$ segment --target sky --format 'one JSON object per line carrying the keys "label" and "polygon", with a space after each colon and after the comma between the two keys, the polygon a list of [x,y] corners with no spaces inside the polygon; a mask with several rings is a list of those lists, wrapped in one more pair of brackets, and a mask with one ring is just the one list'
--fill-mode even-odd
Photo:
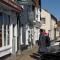
{"label": "sky", "polygon": [[44,10],[45,9],[51,13],[59,20],[60,20],[60,0],[41,0],[41,6]]}

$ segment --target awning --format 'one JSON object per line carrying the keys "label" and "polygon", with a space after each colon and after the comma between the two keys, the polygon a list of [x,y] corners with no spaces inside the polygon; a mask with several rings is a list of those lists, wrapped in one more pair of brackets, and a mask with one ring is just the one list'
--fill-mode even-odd
{"label": "awning", "polygon": [[0,0],[0,2],[10,7],[11,7],[12,10],[18,13],[19,12],[22,10],[22,7],[14,2],[10,0]]}

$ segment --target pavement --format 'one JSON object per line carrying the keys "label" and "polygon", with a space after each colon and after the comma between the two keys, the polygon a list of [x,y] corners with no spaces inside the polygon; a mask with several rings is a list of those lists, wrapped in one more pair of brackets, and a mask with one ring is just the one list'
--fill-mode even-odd
{"label": "pavement", "polygon": [[38,46],[37,45],[33,46],[33,47],[22,52],[23,53],[19,55],[19,54],[14,55],[16,56],[11,55],[6,58],[0,58],[0,60],[36,60],[40,57],[37,57],[40,55],[37,54]]}

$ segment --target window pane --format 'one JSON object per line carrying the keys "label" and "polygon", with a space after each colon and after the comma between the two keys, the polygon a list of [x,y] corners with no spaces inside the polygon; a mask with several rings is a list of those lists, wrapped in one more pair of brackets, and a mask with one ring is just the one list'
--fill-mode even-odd
{"label": "window pane", "polygon": [[0,13],[0,47],[2,47],[2,30],[3,18],[1,11]]}
{"label": "window pane", "polygon": [[6,46],[6,26],[4,26],[4,46]]}
{"label": "window pane", "polygon": [[7,33],[8,36],[7,37],[7,44],[9,45],[10,44],[9,41],[10,43],[9,36],[9,30],[10,20],[10,16],[8,14],[8,19],[7,23],[8,25],[7,30],[8,28]]}
{"label": "window pane", "polygon": [[2,13],[0,13],[0,27],[2,27],[3,19]]}
{"label": "window pane", "polygon": [[4,46],[6,46],[6,30],[7,18],[6,14],[4,14]]}
{"label": "window pane", "polygon": [[4,25],[7,25],[7,16],[8,15],[4,14]]}
{"label": "window pane", "polygon": [[9,38],[9,28],[10,20],[10,16],[6,14],[4,14],[4,46],[9,45],[9,41],[10,43]]}
{"label": "window pane", "polygon": [[9,26],[8,29],[8,38],[7,36],[8,40],[7,42],[8,46],[10,44],[9,41],[10,43],[9,36]]}
{"label": "window pane", "polygon": [[45,18],[41,18],[42,25],[43,24],[45,24]]}

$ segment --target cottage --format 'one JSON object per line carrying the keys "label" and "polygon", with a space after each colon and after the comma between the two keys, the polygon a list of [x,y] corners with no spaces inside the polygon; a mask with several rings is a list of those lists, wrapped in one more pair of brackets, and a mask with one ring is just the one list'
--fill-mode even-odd
{"label": "cottage", "polygon": [[56,34],[57,22],[57,18],[52,14],[47,11],[48,10],[42,9],[41,12],[41,24],[42,22],[41,28],[45,30],[45,31],[49,33],[50,39],[52,40],[56,39]]}
{"label": "cottage", "polygon": [[[16,52],[17,50],[17,14],[23,9],[12,0],[0,0],[0,57],[4,56],[10,53],[13,53],[14,50]],[[13,48],[14,46],[14,49]]]}

